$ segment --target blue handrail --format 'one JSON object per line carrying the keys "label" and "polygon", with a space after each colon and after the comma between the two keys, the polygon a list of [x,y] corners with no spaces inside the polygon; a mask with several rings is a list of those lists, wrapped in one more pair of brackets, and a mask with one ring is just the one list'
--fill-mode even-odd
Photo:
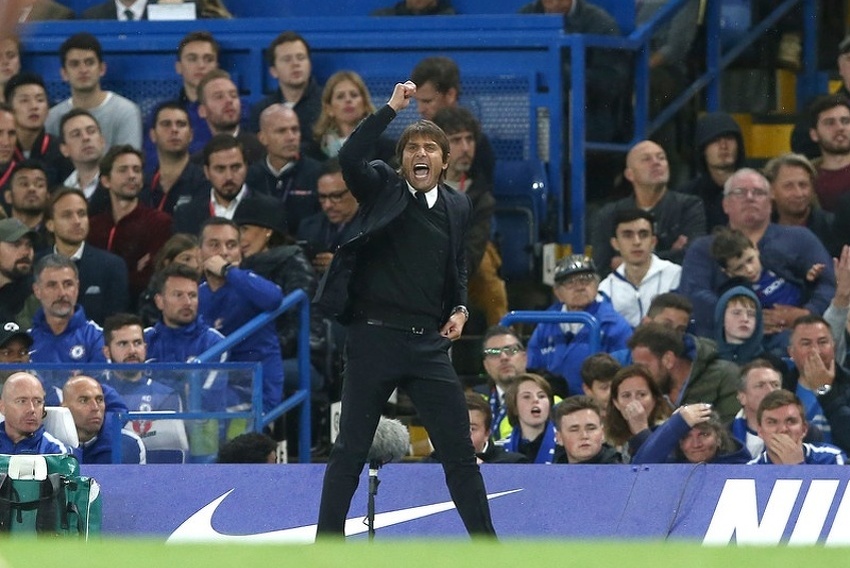
{"label": "blue handrail", "polygon": [[564,312],[560,311],[511,311],[501,319],[500,324],[507,326],[517,323],[581,323],[590,327],[590,341],[589,348],[592,353],[598,353],[601,349],[601,328],[597,319],[587,312],[573,311]]}
{"label": "blue handrail", "polygon": [[[295,290],[284,298],[279,307],[274,310],[260,314],[229,335],[223,340],[196,357],[196,362],[205,363],[216,361],[225,351],[240,343],[265,325],[275,320],[278,316],[294,307],[299,306],[299,321],[297,355],[299,374],[299,385],[297,390],[269,412],[263,415],[261,423],[257,425],[257,432],[280,416],[300,405],[298,431],[299,449],[299,463],[310,463],[311,431],[310,408],[311,387],[310,348],[309,326],[310,318],[310,301],[304,290]],[[262,408],[262,400],[261,389],[254,388],[254,408]]]}
{"label": "blue handrail", "polygon": [[[688,86],[653,119],[649,119],[649,43],[656,30],[676,14],[690,0],[670,0],[649,21],[637,28],[627,37],[584,35],[562,35],[561,46],[570,48],[571,66],[570,116],[569,121],[570,136],[566,153],[572,166],[570,173],[570,226],[566,227],[564,218],[566,191],[555,195],[559,220],[558,233],[560,242],[571,242],[575,250],[583,251],[586,222],[584,216],[586,201],[586,179],[585,170],[587,150],[625,152],[636,143],[645,139],[684,106],[688,101],[702,90],[706,89],[706,107],[708,111],[717,111],[720,105],[720,73],[748,47],[772,27],[796,5],[803,4],[803,66],[798,90],[802,100],[806,100],[818,92],[815,39],[816,35],[816,6],[814,0],[785,0],[773,8],[765,18],[756,24],[734,45],[721,54],[720,8],[722,0],[707,0],[705,16],[707,43],[706,71]],[[585,64],[587,48],[609,48],[635,52],[634,98],[634,136],[626,143],[593,143],[586,140],[586,126],[584,121],[586,73]]]}

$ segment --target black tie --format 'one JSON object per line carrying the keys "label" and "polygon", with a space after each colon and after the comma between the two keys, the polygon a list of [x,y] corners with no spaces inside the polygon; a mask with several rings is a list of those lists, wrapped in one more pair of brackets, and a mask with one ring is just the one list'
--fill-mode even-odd
{"label": "black tie", "polygon": [[134,15],[133,11],[129,9],[125,9],[124,12],[125,18],[126,16],[127,21],[133,21],[134,19]]}
{"label": "black tie", "polygon": [[425,193],[420,191],[415,192],[416,199],[420,207],[425,210],[429,209]]}

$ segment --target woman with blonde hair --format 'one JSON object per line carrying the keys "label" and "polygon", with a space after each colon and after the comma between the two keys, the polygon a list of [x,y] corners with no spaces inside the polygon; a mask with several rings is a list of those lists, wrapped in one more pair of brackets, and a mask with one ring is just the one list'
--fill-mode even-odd
{"label": "woman with blonde hair", "polygon": [[[369,91],[362,77],[354,71],[343,70],[335,73],[327,80],[322,95],[322,109],[313,130],[313,138],[307,146],[306,153],[316,159],[322,161],[338,155],[339,150],[363,118],[375,112]],[[394,163],[395,143],[391,138],[381,135],[376,146],[375,155],[370,159],[380,159],[390,163]]]}

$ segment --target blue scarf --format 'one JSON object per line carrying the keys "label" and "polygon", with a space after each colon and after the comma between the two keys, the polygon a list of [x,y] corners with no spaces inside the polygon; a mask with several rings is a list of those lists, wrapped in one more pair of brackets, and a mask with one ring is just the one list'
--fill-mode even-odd
{"label": "blue scarf", "polygon": [[[546,428],[542,434],[543,438],[536,457],[533,462],[536,464],[552,464],[554,458],[556,431],[553,423],[547,422]],[[520,427],[515,427],[512,431],[509,439],[505,447],[509,451],[516,452],[520,452],[519,446],[522,439]]]}

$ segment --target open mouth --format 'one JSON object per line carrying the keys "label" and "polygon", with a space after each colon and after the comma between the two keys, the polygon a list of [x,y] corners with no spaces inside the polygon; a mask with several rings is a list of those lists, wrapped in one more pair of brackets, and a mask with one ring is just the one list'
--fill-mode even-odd
{"label": "open mouth", "polygon": [[413,167],[413,175],[414,179],[423,180],[428,179],[430,172],[430,167],[425,164],[415,164]]}

